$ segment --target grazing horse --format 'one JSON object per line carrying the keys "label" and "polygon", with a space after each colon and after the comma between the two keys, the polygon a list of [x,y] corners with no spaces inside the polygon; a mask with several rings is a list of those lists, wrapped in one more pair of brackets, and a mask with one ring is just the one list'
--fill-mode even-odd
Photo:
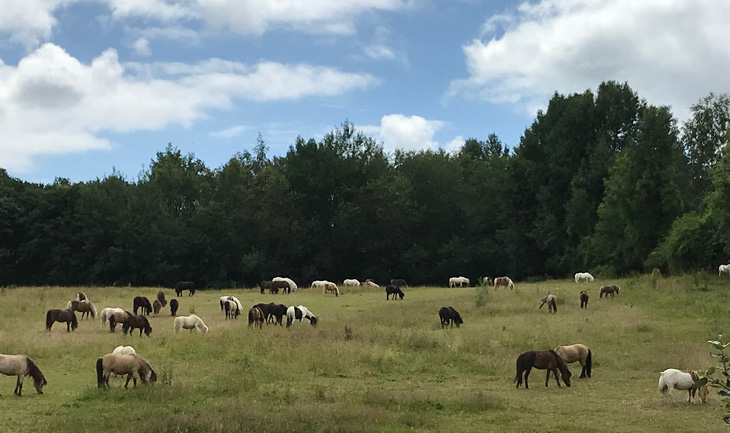
{"label": "grazing horse", "polygon": [[153,312],[154,316],[157,316],[159,313],[162,307],[162,306],[161,302],[157,299],[155,299],[153,303]]}
{"label": "grazing horse", "polygon": [[688,403],[694,403],[695,394],[699,389],[699,396],[702,403],[706,403],[709,389],[707,384],[697,388],[696,383],[700,378],[697,372],[693,370],[685,372],[671,368],[661,372],[658,384],[659,389],[663,396],[663,400],[667,399],[667,393],[671,396],[673,401],[675,400],[673,393],[673,389],[684,390],[688,390]]}
{"label": "grazing horse", "polygon": [[468,278],[461,276],[457,277],[451,277],[449,280],[449,287],[464,287],[465,284],[468,287],[470,285],[470,281]]}
{"label": "grazing horse", "polygon": [[180,329],[188,329],[191,334],[193,330],[197,330],[198,333],[207,334],[209,329],[205,324],[201,318],[196,315],[192,314],[188,316],[180,316],[175,318],[174,323],[174,329],[176,333],[180,331]]}
{"label": "grazing horse", "polygon": [[312,326],[316,326],[318,320],[305,306],[300,305],[296,307],[290,306],[287,310],[287,323],[286,328],[290,327],[294,322],[294,321],[298,319],[300,324],[305,318],[309,320]]}
{"label": "grazing horse", "polygon": [[186,290],[190,291],[188,296],[193,296],[195,293],[195,283],[191,281],[178,281],[175,286],[176,297],[177,296],[181,296],[183,291]]}
{"label": "grazing horse", "polygon": [[490,286],[494,286],[495,284],[494,280],[490,277],[487,276],[482,278],[483,285]]}
{"label": "grazing horse", "polygon": [[346,286],[360,286],[361,284],[359,280],[355,279],[346,279],[343,281],[343,285]]}
{"label": "grazing horse", "polygon": [[500,286],[504,286],[506,288],[508,287],[510,290],[514,289],[514,284],[512,280],[508,277],[506,276],[502,276],[504,277],[498,277],[494,279],[494,286],[496,291]]}
{"label": "grazing horse", "polygon": [[140,296],[136,296],[133,301],[133,310],[135,315],[137,315],[138,309],[142,308],[142,313],[148,315],[153,311],[152,307],[148,298]]}
{"label": "grazing horse", "polygon": [[439,316],[441,321],[441,325],[442,329],[447,326],[453,327],[455,323],[458,329],[463,322],[463,321],[460,315],[453,307],[449,306],[450,307],[442,307],[439,311]]}
{"label": "grazing horse", "polygon": [[38,394],[43,394],[43,387],[47,385],[47,381],[41,371],[31,359],[24,355],[8,355],[0,354],[0,373],[8,376],[17,375],[16,386],[13,393],[19,397],[22,396],[23,381],[26,376],[31,376],[34,381],[34,386]]}
{"label": "grazing horse", "polygon": [[261,295],[265,293],[265,289],[270,289],[272,281],[270,280],[266,280],[259,283],[260,291]]}
{"label": "grazing horse", "polygon": [[225,311],[225,301],[229,301],[233,302],[233,308],[229,307],[229,311],[230,313],[227,317],[227,319],[230,314],[231,318],[236,318],[242,313],[243,309],[242,305],[239,299],[234,296],[223,296],[219,298],[219,304],[222,311]]}
{"label": "grazing horse", "polygon": [[546,304],[548,305],[548,312],[557,313],[556,298],[554,295],[548,294],[548,295],[544,297],[539,300],[539,308],[543,308],[541,307]]}
{"label": "grazing horse", "polygon": [[324,280],[316,280],[311,283],[310,288],[323,288],[325,284],[329,282],[330,281]]}
{"label": "grazing horse", "polygon": [[106,326],[107,319],[108,321],[111,316],[111,315],[118,312],[119,313],[124,313],[124,310],[121,308],[115,308],[109,307],[103,309],[100,314],[101,324],[102,329]]}
{"label": "grazing horse", "polygon": [[337,298],[339,295],[339,289],[336,284],[329,282],[328,282],[324,285],[323,290],[323,294],[332,293],[334,293]]}
{"label": "grazing horse", "polygon": [[560,345],[554,349],[555,351],[567,364],[579,361],[582,368],[579,378],[591,377],[592,361],[592,355],[589,348],[582,344],[567,345],[569,346]]}
{"label": "grazing horse", "polygon": [[136,350],[131,346],[126,346],[120,345],[115,348],[112,353],[115,354],[120,354],[124,355],[125,354],[129,354],[136,355]]}
{"label": "grazing horse", "polygon": [[110,332],[115,332],[116,325],[121,323],[123,325],[124,321],[132,314],[125,311],[115,311],[109,316]]}
{"label": "grazing horse", "polygon": [[604,293],[608,299],[609,294],[613,299],[614,295],[619,293],[619,286],[615,285],[604,285],[606,286],[601,286],[600,291],[599,298],[603,298]]}
{"label": "grazing horse", "polygon": [[223,303],[223,308],[225,315],[226,320],[231,319],[237,319],[241,312],[236,302],[231,300],[224,300]]}
{"label": "grazing horse", "polygon": [[85,293],[81,292],[77,292],[75,296],[75,300],[77,301],[81,301],[89,299],[88,298]]}
{"label": "grazing horse", "polygon": [[[265,320],[268,325],[270,318],[272,314],[271,310],[275,307],[274,303],[265,304],[267,303],[260,303],[255,305],[251,308],[259,308],[262,312],[264,315]],[[249,326],[253,323],[252,318],[249,314],[249,323],[248,321]]]}
{"label": "grazing horse", "polygon": [[171,316],[175,317],[179,306],[178,302],[176,299],[172,299],[170,302],[170,306]]}
{"label": "grazing horse", "polygon": [[583,308],[587,308],[588,300],[589,300],[589,296],[586,291],[581,291],[579,296],[580,302],[580,307]]}
{"label": "grazing horse", "polygon": [[566,364],[560,356],[552,349],[547,351],[530,351],[522,353],[517,359],[516,364],[517,373],[514,380],[517,384],[517,389],[522,383],[522,377],[524,372],[525,388],[529,390],[528,377],[532,368],[543,369],[547,370],[545,385],[546,388],[552,371],[559,388],[561,386],[558,377],[558,370],[560,371],[562,380],[568,388],[571,386],[570,381],[572,374],[568,369]]}
{"label": "grazing horse", "polygon": [[402,279],[391,279],[390,284],[398,287],[408,287],[407,283]]}
{"label": "grazing horse", "polygon": [[261,329],[263,325],[265,319],[264,314],[259,307],[254,307],[249,310],[248,314],[249,320],[249,326],[252,322],[254,325],[254,327],[258,327]]}
{"label": "grazing horse", "polygon": [[139,377],[143,384],[156,382],[157,378],[156,373],[145,359],[140,357],[135,354],[107,354],[97,359],[96,363],[97,379],[98,388],[109,388],[109,378],[112,373],[123,375],[128,375],[124,387],[126,389],[130,380],[133,380],[135,388],[137,381],[135,375]]}
{"label": "grazing horse", "polygon": [[274,282],[273,280],[270,289],[270,293],[278,293],[279,289],[282,289],[282,294],[291,293],[292,289],[292,288],[289,282],[284,280],[275,280]]}
{"label": "grazing horse", "polygon": [[92,302],[87,299],[86,300],[78,301],[77,300],[69,301],[66,308],[72,311],[77,311],[81,313],[81,319],[83,319],[86,315],[87,319],[89,315],[93,318],[95,318],[97,312],[96,308]]}
{"label": "grazing horse", "polygon": [[364,286],[376,287],[380,287],[379,285],[374,282],[370,279],[365,279],[367,280],[363,283],[361,284]]}
{"label": "grazing horse", "polygon": [[128,317],[123,321],[122,331],[125,336],[129,332],[130,336],[135,329],[139,329],[139,332],[140,338],[144,330],[145,335],[150,336],[152,329],[150,324],[148,320],[145,316],[139,315],[133,315],[127,311]]}
{"label": "grazing horse", "polygon": [[54,322],[67,322],[67,332],[70,332],[78,328],[78,322],[74,312],[68,309],[63,310],[59,309],[52,309],[47,312],[46,317],[46,327],[47,331],[51,331],[51,328]]}
{"label": "grazing horse", "polygon": [[285,281],[289,283],[289,293],[292,291],[296,291],[298,288],[297,284],[291,279],[287,277],[276,277],[272,279],[272,282],[281,281]]}
{"label": "grazing horse", "polygon": [[723,273],[726,274],[730,275],[730,264],[724,265],[725,264],[721,264],[720,266],[719,264],[719,272],[718,276],[721,276]]}
{"label": "grazing horse", "polygon": [[594,278],[591,274],[586,272],[584,273],[579,272],[574,275],[574,278],[576,283],[587,282],[593,282]]}
{"label": "grazing horse", "polygon": [[162,307],[164,307],[168,304],[167,303],[164,292],[161,289],[157,294],[157,299],[160,303]]}
{"label": "grazing horse", "polygon": [[279,324],[281,327],[283,324],[283,318],[287,313],[287,306],[282,304],[275,304],[271,303],[269,309],[269,316],[272,320],[274,324]]}
{"label": "grazing horse", "polygon": [[404,294],[400,287],[393,285],[389,285],[387,286],[386,287],[386,300],[388,300],[390,295],[393,295],[393,299],[396,299],[396,295],[400,297],[401,301],[404,297]]}

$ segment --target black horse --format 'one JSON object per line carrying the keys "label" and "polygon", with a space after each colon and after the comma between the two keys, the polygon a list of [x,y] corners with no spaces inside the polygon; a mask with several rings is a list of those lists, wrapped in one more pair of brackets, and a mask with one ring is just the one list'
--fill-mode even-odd
{"label": "black horse", "polygon": [[167,303],[164,292],[161,289],[157,294],[157,299],[160,303],[163,308],[165,305],[166,307]]}
{"label": "black horse", "polygon": [[449,307],[442,307],[439,311],[439,315],[441,322],[442,329],[447,326],[453,327],[455,323],[458,329],[463,322],[463,321],[459,313],[452,307],[448,306]]}
{"label": "black horse", "polygon": [[259,283],[259,285],[261,294],[263,294],[265,293],[265,289],[270,289],[271,287],[272,281],[270,280],[266,280]]}
{"label": "black horse", "polygon": [[386,288],[386,300],[388,300],[390,295],[393,295],[393,299],[396,299],[396,295],[398,295],[402,301],[403,297],[404,299],[404,294],[400,288],[400,287],[393,285],[387,285]]}
{"label": "black horse", "polygon": [[123,322],[122,331],[125,336],[128,332],[131,336],[133,329],[139,329],[140,333],[138,334],[141,336],[144,330],[145,335],[149,336],[152,331],[151,325],[146,317],[140,315],[138,316],[130,314]]}
{"label": "black horse", "polygon": [[189,290],[189,295],[187,296],[193,296],[195,293],[195,283],[191,281],[180,281],[176,283],[175,287],[175,291],[177,296],[181,296],[183,291],[185,290]]}
{"label": "black horse", "polygon": [[143,313],[147,315],[151,314],[153,310],[152,306],[149,300],[146,297],[136,296],[133,301],[134,315],[137,315],[139,309],[141,308]]}
{"label": "black horse", "polygon": [[74,312],[68,309],[52,309],[47,312],[46,319],[46,327],[47,331],[51,331],[51,328],[54,322],[67,322],[67,332],[70,332],[74,330],[78,327],[78,322]]}
{"label": "black horse", "polygon": [[290,284],[286,281],[272,281],[270,288],[270,292],[273,293],[278,293],[278,290],[282,288],[283,294],[290,293],[291,293],[291,288]]}
{"label": "black horse", "polygon": [[402,287],[408,287],[407,283],[402,279],[391,279],[391,280],[390,284],[395,286]]}
{"label": "black horse", "polygon": [[269,309],[270,316],[272,319],[274,324],[278,324],[283,326],[283,317],[286,316],[287,306],[280,304],[272,304]]}
{"label": "black horse", "polygon": [[170,308],[171,316],[176,316],[176,313],[178,309],[178,302],[176,299],[172,299],[170,302]]}

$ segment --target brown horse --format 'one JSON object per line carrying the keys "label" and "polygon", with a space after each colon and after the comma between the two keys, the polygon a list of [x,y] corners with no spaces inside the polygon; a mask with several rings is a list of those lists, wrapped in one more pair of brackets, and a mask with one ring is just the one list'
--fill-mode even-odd
{"label": "brown horse", "polygon": [[25,376],[32,376],[35,388],[38,394],[43,394],[43,387],[48,384],[43,374],[37,366],[31,359],[24,355],[6,355],[0,354],[0,373],[10,376],[17,375],[16,386],[14,390],[14,394],[20,397],[22,394],[23,381]]}
{"label": "brown horse", "polygon": [[169,304],[170,304],[170,308],[171,316],[176,316],[176,313],[178,309],[179,305],[178,301],[176,299],[172,299]]}
{"label": "brown horse", "polygon": [[514,284],[512,280],[508,277],[506,276],[502,276],[504,277],[498,277],[494,279],[494,287],[496,291],[500,286],[504,286],[506,288],[508,287],[510,290],[514,289]]}
{"label": "brown horse", "polygon": [[580,307],[583,308],[587,308],[588,300],[589,300],[589,296],[586,291],[581,291],[580,294],[579,299],[580,297]]}
{"label": "brown horse", "polygon": [[161,289],[157,294],[157,299],[160,303],[162,307],[164,307],[168,304],[167,303],[164,292]]}
{"label": "brown horse", "polygon": [[570,388],[570,378],[572,374],[563,360],[556,352],[552,350],[546,351],[530,351],[522,353],[517,359],[516,364],[517,373],[514,380],[517,384],[518,389],[522,382],[522,377],[524,372],[525,389],[529,389],[528,381],[528,377],[532,368],[543,369],[547,370],[545,385],[547,388],[551,371],[554,375],[559,388],[561,386],[558,377],[558,370],[560,371],[562,380]]}
{"label": "brown horse", "polygon": [[154,316],[156,316],[158,315],[160,311],[162,306],[161,302],[157,299],[153,302],[153,310]]}
{"label": "brown horse", "polygon": [[46,327],[47,331],[51,331],[51,328],[54,322],[67,322],[67,333],[74,330],[78,327],[78,323],[74,312],[68,309],[63,310],[59,309],[52,309],[47,312],[46,319]]}
{"label": "brown horse", "polygon": [[144,330],[145,335],[149,336],[152,331],[151,325],[146,317],[141,315],[137,316],[128,313],[128,317],[123,323],[122,330],[125,336],[128,332],[131,336],[133,329],[139,329],[139,335],[141,336]]}
{"label": "brown horse", "polygon": [[81,301],[86,300],[89,298],[82,292],[77,292],[76,295],[75,300],[77,301]]}
{"label": "brown horse", "polygon": [[579,378],[591,377],[592,361],[592,354],[590,349],[586,346],[582,344],[575,344],[567,346],[561,345],[555,348],[555,351],[567,364],[579,361],[582,368]]}
{"label": "brown horse", "polygon": [[72,311],[77,311],[81,313],[81,319],[83,319],[86,315],[87,319],[90,314],[91,318],[95,318],[97,311],[93,303],[87,299],[83,299],[85,300],[77,301],[78,300],[69,301],[66,308]]}
{"label": "brown horse", "polygon": [[126,374],[128,378],[123,388],[127,388],[129,381],[133,379],[135,388],[137,380],[136,381],[135,373],[143,383],[156,382],[157,376],[155,372],[146,360],[136,355],[128,354],[123,355],[119,354],[108,354],[97,359],[96,366],[98,388],[109,388],[109,378],[112,373],[122,375]]}
{"label": "brown horse", "polygon": [[324,284],[323,290],[323,294],[332,293],[337,297],[339,296],[339,289],[336,284],[328,282]]}
{"label": "brown horse", "polygon": [[115,310],[108,318],[110,326],[110,332],[115,332],[116,326],[118,324],[122,324],[128,318],[131,313],[124,311],[120,312]]}
{"label": "brown horse", "polygon": [[258,327],[261,329],[263,325],[265,319],[264,314],[259,307],[254,307],[249,310],[249,324],[253,323],[254,327]]}
{"label": "brown horse", "polygon": [[606,286],[601,286],[600,291],[599,298],[602,298],[604,294],[608,297],[610,295],[613,299],[614,295],[619,293],[619,286],[615,285],[604,285]]}

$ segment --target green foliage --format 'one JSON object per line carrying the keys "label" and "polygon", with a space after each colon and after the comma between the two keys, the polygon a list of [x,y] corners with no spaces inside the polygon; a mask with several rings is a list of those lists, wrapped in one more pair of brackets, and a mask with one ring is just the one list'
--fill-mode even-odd
{"label": "green foliage", "polygon": [[[719,368],[715,367],[711,367],[704,371],[698,372],[702,377],[700,381],[696,383],[697,388],[708,384],[715,388],[720,388],[718,394],[724,398],[725,413],[723,416],[723,421],[730,425],[730,355],[726,354],[726,349],[730,346],[730,342],[722,343],[722,335],[720,335],[717,340],[712,340],[708,341],[716,351],[710,355],[715,358],[720,365]],[[718,378],[717,374],[721,375]]]}
{"label": "green foliage", "polygon": [[488,292],[488,286],[484,285],[480,285],[475,288],[476,290],[476,307],[478,308],[482,307],[486,305]]}

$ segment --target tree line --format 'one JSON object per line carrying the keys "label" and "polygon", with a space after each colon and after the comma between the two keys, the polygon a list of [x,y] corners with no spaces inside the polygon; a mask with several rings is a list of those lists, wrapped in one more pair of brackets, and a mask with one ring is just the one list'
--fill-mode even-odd
{"label": "tree line", "polygon": [[200,160],[168,144],[134,182],[116,173],[94,181],[73,183],[59,177],[53,184],[33,184],[11,177],[0,168],[0,285],[171,285],[180,280],[194,280],[202,287],[246,287],[280,274],[305,283],[315,279],[373,278],[378,283],[401,277],[413,284],[443,284],[452,276],[510,275],[514,279],[567,277],[581,270],[609,276],[643,271],[656,267],[673,274],[726,263],[730,250],[730,162],[726,145],[730,139],[730,96],[709,94],[691,107],[691,117],[680,126],[668,107],[650,105],[625,83],[604,82],[596,90],[567,96],[555,93],[512,150],[491,133],[485,140],[469,139],[457,153],[431,150],[385,154],[381,145],[346,121],[320,140],[297,138],[284,156],[270,158],[261,136],[251,152],[242,150],[219,168],[211,169]]}

